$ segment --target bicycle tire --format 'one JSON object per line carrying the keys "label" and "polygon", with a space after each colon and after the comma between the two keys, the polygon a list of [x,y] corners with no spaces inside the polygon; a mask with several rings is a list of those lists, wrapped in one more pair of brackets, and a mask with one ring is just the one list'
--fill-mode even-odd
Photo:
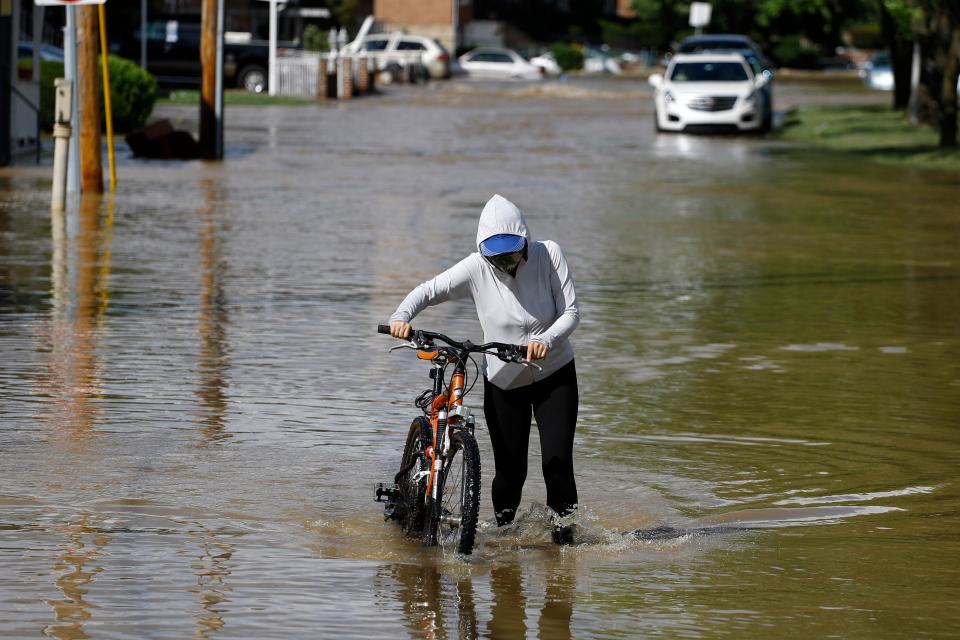
{"label": "bicycle tire", "polygon": [[416,479],[420,471],[429,469],[429,464],[423,456],[423,452],[428,443],[432,443],[432,429],[428,421],[422,417],[416,417],[411,424],[402,456],[400,468],[401,472],[395,480],[400,490],[401,502],[400,526],[406,535],[417,535],[423,528],[425,517],[426,475]]}
{"label": "bicycle tire", "polygon": [[443,550],[454,550],[458,553],[468,555],[472,553],[475,541],[479,514],[481,470],[478,445],[473,435],[463,429],[454,429],[450,435],[450,453],[441,472],[437,499],[439,503],[434,510],[434,516],[431,523],[432,532],[427,532],[427,539],[434,539]]}

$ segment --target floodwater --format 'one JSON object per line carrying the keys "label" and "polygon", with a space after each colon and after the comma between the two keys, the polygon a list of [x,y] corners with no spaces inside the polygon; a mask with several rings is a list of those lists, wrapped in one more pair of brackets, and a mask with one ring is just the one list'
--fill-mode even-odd
{"label": "floodwater", "polygon": [[[955,637],[960,634],[960,241],[960,176],[878,166],[756,137],[655,136],[648,89],[639,81],[580,82],[539,86],[454,83],[422,89],[392,88],[383,96],[336,105],[228,109],[227,160],[224,164],[137,162],[122,153],[117,197],[73,203],[65,217],[49,214],[49,168],[0,171],[0,636],[7,638],[320,638]],[[519,523],[505,531],[491,527],[489,441],[478,427],[485,472],[480,545],[473,558],[446,557],[403,538],[372,500],[374,483],[392,478],[427,368],[374,331],[409,289],[472,250],[480,208],[496,192],[522,206],[535,236],[560,242],[576,278],[584,319],[573,337],[582,392],[575,461],[582,503],[578,546],[551,545],[536,443]],[[457,302],[427,310],[419,326],[475,340],[480,334],[470,304]],[[816,85],[778,86],[780,104],[816,99]],[[168,107],[159,112],[190,125],[196,110]],[[675,535],[624,536],[625,531],[674,527]],[[854,91],[850,100],[887,100]]]}

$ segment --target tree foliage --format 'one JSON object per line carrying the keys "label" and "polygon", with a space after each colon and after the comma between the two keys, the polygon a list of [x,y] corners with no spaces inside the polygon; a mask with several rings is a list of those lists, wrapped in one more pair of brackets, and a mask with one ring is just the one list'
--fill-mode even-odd
{"label": "tree foliage", "polygon": [[[710,31],[718,33],[727,32],[747,34],[767,48],[772,48],[784,37],[802,38],[809,43],[808,48],[829,52],[842,43],[842,32],[854,23],[878,19],[879,9],[875,0],[713,0]],[[634,0],[631,6],[637,14],[638,21],[661,32],[664,43],[677,39],[691,30],[688,24],[689,2],[672,2],[668,0]]]}

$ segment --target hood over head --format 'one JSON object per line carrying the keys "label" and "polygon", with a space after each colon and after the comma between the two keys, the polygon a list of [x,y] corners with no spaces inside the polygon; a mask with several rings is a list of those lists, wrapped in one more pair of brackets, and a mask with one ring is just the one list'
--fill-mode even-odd
{"label": "hood over head", "polygon": [[476,243],[478,250],[482,242],[492,236],[502,234],[510,234],[522,236],[529,243],[531,239],[528,228],[522,213],[518,207],[505,198],[497,194],[492,197],[485,205],[481,214],[479,223]]}

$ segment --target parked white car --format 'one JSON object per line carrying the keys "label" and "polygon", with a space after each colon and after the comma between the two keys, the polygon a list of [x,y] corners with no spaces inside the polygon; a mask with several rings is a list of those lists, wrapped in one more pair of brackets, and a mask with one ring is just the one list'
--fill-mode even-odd
{"label": "parked white car", "polygon": [[530,63],[513,50],[504,48],[478,48],[464,54],[458,60],[460,68],[472,78],[485,79],[510,79],[537,80],[542,78],[542,72],[540,68]]}
{"label": "parked white car", "polygon": [[758,76],[741,54],[712,54],[677,55],[672,58],[664,75],[654,74],[648,80],[655,89],[656,126],[658,130],[682,131],[689,127],[705,126],[742,131],[755,131],[763,128],[765,103],[762,89],[769,80],[769,75],[762,73]]}
{"label": "parked white car", "polygon": [[379,70],[383,70],[393,65],[405,66],[418,63],[424,67],[432,78],[446,78],[450,76],[450,56],[447,50],[435,39],[417,35],[397,32],[393,33],[371,34],[350,43],[346,46],[347,53],[366,55],[373,58]]}
{"label": "parked white car", "polygon": [[541,69],[541,70],[544,75],[555,76],[561,75],[563,70],[557,62],[554,55],[550,50],[537,56],[530,58],[530,63]]}
{"label": "parked white car", "polygon": [[604,45],[598,48],[589,47],[585,49],[584,56],[583,69],[584,73],[607,73],[617,75],[622,74],[622,68],[615,58],[611,55],[609,46]]}
{"label": "parked white car", "polygon": [[863,66],[859,72],[860,77],[863,78],[865,84],[868,88],[873,89],[891,91],[894,89],[895,82],[889,54],[886,52],[879,52],[870,58]]}

